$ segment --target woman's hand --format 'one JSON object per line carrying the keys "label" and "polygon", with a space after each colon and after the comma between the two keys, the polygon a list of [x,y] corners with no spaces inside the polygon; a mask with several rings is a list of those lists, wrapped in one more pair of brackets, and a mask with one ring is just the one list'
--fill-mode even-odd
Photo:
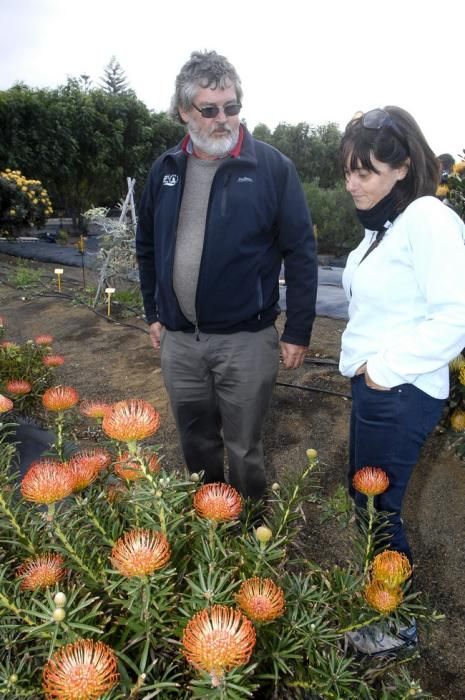
{"label": "woman's hand", "polygon": [[366,385],[370,388],[380,391],[389,391],[390,389],[386,387],[376,384],[370,377],[367,370],[367,363],[365,363],[359,367],[356,372],[356,375],[365,374],[365,379]]}

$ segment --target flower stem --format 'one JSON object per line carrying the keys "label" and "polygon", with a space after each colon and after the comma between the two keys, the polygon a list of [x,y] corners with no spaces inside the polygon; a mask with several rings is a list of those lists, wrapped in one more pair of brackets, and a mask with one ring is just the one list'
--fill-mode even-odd
{"label": "flower stem", "polygon": [[165,514],[164,508],[162,503],[160,506],[159,512],[160,526],[162,531],[166,536],[167,532]]}
{"label": "flower stem", "polygon": [[50,643],[50,647],[48,656],[48,660],[50,659],[54,651],[58,633],[58,629],[59,625],[57,624],[56,623],[53,635]]}
{"label": "flower stem", "polygon": [[356,630],[371,624],[380,620],[381,619],[381,615],[376,615],[368,620],[352,625],[342,629],[343,630],[338,630],[338,634],[343,634],[350,631]]}
{"label": "flower stem", "polygon": [[[106,544],[113,547],[116,542],[110,538],[109,538],[105,530],[98,520],[98,519],[93,510],[86,504],[85,511],[90,520],[102,536]],[[83,499],[77,498],[77,502],[81,504]]]}
{"label": "flower stem", "polygon": [[369,567],[370,561],[373,545],[373,533],[374,511],[375,513],[374,504],[374,496],[367,496],[368,524],[367,537],[367,541],[364,562],[364,568],[363,572],[365,576]]}
{"label": "flower stem", "polygon": [[86,573],[96,584],[100,585],[100,581],[91,570],[88,566],[86,566],[81,557],[77,553],[56,521],[54,524],[54,530],[64,546],[66,550],[74,560]]}
{"label": "flower stem", "polygon": [[309,463],[307,467],[300,477],[294,488],[293,492],[288,502],[287,507],[282,517],[278,528],[276,533],[276,537],[278,537],[287,525],[289,517],[292,511],[294,505],[298,498],[300,490],[300,485],[313,470],[317,466],[318,462],[316,460]]}
{"label": "flower stem", "polygon": [[14,613],[18,617],[23,620],[30,626],[34,626],[34,622],[32,621],[30,617],[23,613],[21,609],[20,609],[13,603],[2,593],[0,591],[0,605],[8,609]]}
{"label": "flower stem", "polygon": [[63,437],[64,417],[64,413],[60,410],[57,415],[56,422],[56,426],[57,438],[55,446],[58,455],[61,461],[64,461],[64,453],[63,444],[64,440]]}

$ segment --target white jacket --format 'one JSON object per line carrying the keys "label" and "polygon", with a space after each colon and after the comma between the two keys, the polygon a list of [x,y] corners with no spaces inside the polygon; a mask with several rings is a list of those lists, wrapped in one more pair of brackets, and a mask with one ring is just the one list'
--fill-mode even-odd
{"label": "white jacket", "polygon": [[386,232],[382,242],[360,263],[376,234],[366,230],[364,240],[349,256],[343,275],[343,286],[349,301],[349,322],[342,336],[342,350],[340,360],[340,372],[351,378],[360,366],[366,361],[368,374],[375,383],[389,388],[410,382],[434,398],[447,398],[449,390],[449,374],[448,363],[465,347],[465,227],[459,216],[433,196],[419,198],[409,205]]}

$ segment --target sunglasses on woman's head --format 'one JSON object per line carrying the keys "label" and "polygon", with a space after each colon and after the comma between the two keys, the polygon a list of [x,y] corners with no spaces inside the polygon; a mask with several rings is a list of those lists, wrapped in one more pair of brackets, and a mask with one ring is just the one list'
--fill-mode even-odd
{"label": "sunglasses on woman's head", "polygon": [[197,111],[201,113],[202,117],[208,119],[215,118],[219,113],[221,108],[227,118],[239,114],[242,106],[241,103],[231,103],[223,106],[222,108],[214,105],[201,108],[192,103],[192,105]]}
{"label": "sunglasses on woman's head", "polygon": [[363,127],[370,130],[380,130],[387,127],[397,137],[404,148],[408,151],[408,145],[405,136],[387,111],[377,108],[364,113],[358,111],[354,116],[352,121],[359,118]]}

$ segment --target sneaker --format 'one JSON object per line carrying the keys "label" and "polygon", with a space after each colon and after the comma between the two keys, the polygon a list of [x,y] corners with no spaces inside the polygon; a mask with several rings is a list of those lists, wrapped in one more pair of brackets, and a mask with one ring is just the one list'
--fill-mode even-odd
{"label": "sneaker", "polygon": [[402,651],[415,649],[418,643],[418,637],[417,632],[416,623],[413,619],[411,625],[398,628],[397,630],[391,629],[387,626],[375,625],[368,625],[352,632],[347,632],[345,636],[347,641],[361,654],[372,656],[379,656]]}

